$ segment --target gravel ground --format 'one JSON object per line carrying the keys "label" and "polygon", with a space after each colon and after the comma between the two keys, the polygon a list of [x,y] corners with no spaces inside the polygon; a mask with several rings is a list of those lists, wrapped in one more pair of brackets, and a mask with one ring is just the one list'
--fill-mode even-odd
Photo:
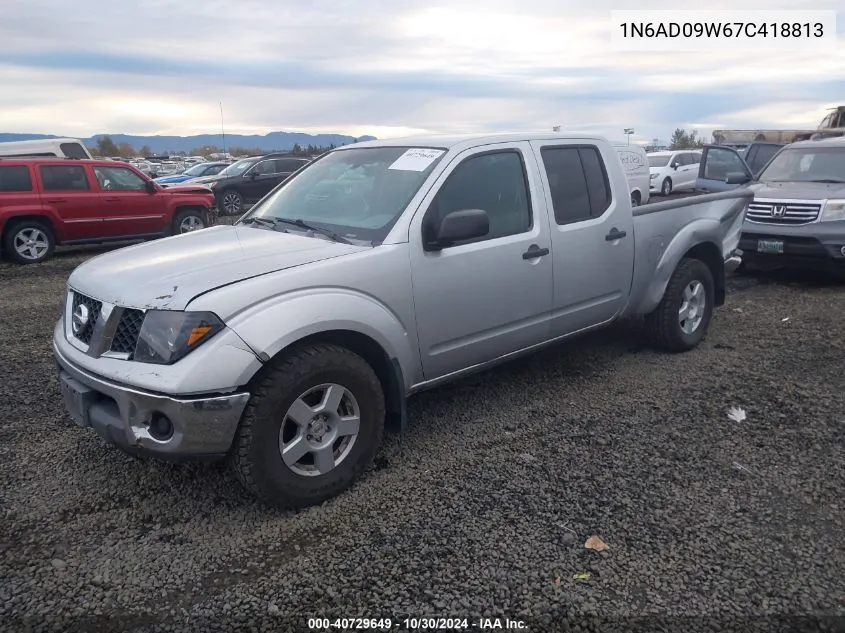
{"label": "gravel ground", "polygon": [[[32,267],[0,266],[0,631],[109,631],[308,630],[307,617],[449,616],[502,618],[521,619],[529,631],[834,631],[844,620],[827,621],[828,627],[787,616],[845,617],[845,457],[844,286],[784,276],[743,277],[732,280],[727,306],[717,313],[708,339],[694,352],[673,357],[641,347],[639,323],[632,322],[412,399],[410,429],[403,439],[392,435],[373,469],[351,491],[318,507],[283,515],[252,502],[220,465],[170,465],[134,459],[104,445],[94,433],[74,427],[63,414],[49,342],[67,274],[96,250],[62,252],[52,262]],[[583,546],[594,533],[610,546],[600,554]],[[734,405],[745,408],[747,420],[733,422],[726,413]]]}

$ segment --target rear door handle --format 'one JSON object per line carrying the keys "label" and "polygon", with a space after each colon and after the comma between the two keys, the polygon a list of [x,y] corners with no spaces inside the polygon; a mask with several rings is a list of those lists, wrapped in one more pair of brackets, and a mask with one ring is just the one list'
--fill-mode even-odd
{"label": "rear door handle", "polygon": [[104,201],[111,202],[119,202],[120,200],[119,198],[113,197],[111,198],[104,198]]}
{"label": "rear door handle", "polygon": [[539,248],[537,244],[532,244],[527,251],[522,254],[522,258],[526,260],[538,258],[549,254],[549,248]]}
{"label": "rear door handle", "polygon": [[58,203],[67,202],[67,199],[62,199],[58,198],[60,199],[48,199],[47,202],[50,203]]}
{"label": "rear door handle", "polygon": [[606,241],[614,241],[626,237],[627,233],[619,230],[614,227],[605,237]]}

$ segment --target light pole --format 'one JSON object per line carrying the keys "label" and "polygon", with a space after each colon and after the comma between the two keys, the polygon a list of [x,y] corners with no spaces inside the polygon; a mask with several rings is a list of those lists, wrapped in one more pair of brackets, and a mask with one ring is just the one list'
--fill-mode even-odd
{"label": "light pole", "polygon": [[625,136],[626,134],[627,140],[627,145],[630,145],[630,136],[634,134],[634,129],[632,128],[625,128],[624,131]]}

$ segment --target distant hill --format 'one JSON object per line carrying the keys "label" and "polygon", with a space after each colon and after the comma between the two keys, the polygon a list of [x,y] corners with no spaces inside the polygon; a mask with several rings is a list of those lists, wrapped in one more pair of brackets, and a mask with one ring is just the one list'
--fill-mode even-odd
{"label": "distant hill", "polygon": [[[310,134],[291,132],[271,132],[265,135],[250,135],[226,134],[226,147],[258,148],[267,151],[292,149],[295,144],[302,146],[312,145],[326,147],[333,145],[337,146],[353,142],[355,137],[338,134]],[[139,136],[120,134],[98,134],[91,137],[81,139],[88,147],[95,147],[99,138],[109,135],[115,144],[127,143],[137,150],[146,145],[156,154],[162,154],[170,152],[186,152],[206,146],[222,147],[222,138],[220,134],[207,134],[188,136]],[[46,139],[60,137],[52,134],[0,133],[0,142]],[[358,137],[357,141],[376,140],[373,136]]]}

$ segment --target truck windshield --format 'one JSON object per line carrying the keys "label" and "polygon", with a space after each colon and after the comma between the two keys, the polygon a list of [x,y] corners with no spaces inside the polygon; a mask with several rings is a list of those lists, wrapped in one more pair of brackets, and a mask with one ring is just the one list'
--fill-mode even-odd
{"label": "truck windshield", "polygon": [[669,164],[670,155],[661,155],[659,156],[648,156],[649,166],[652,167],[663,167]]}
{"label": "truck windshield", "polygon": [[[400,147],[375,147],[336,150],[318,159],[286,182],[245,216],[242,222],[252,218],[295,220],[333,232],[347,239],[378,243],[384,239],[425,180],[445,153],[445,149]],[[279,228],[291,229],[290,222],[277,224]]]}
{"label": "truck windshield", "polygon": [[759,181],[780,182],[820,182],[845,183],[845,146],[838,147],[811,147],[787,149],[780,152],[763,171],[759,176]]}

